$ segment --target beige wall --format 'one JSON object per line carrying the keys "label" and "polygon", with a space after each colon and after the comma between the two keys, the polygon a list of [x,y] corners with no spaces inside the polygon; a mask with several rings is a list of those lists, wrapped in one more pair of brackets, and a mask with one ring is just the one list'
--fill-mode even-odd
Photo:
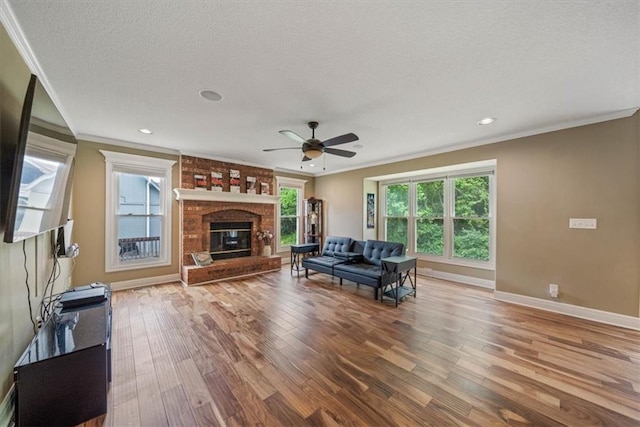
{"label": "beige wall", "polygon": [[[44,287],[53,268],[53,260],[51,256],[50,233],[25,240],[23,253],[23,243],[2,244],[4,224],[0,227],[0,402],[13,384],[13,366],[33,337],[33,328],[29,316],[26,267],[34,318],[38,315]],[[0,26],[0,126],[1,158],[3,173],[9,167],[6,162],[11,163],[13,150],[18,137],[18,130],[23,100],[31,74],[2,26]],[[68,286],[71,264],[69,259],[61,259],[61,273],[54,286],[54,293],[60,292]],[[0,174],[2,209],[0,222],[4,223],[6,192],[7,183]],[[1,426],[5,420],[0,419]]]}
{"label": "beige wall", "polygon": [[98,281],[110,283],[163,276],[179,273],[179,212],[178,203],[172,193],[172,246],[170,266],[140,269],[109,273],[105,272],[105,189],[106,177],[104,156],[98,150],[103,150],[175,160],[177,164],[173,165],[171,189],[179,187],[180,174],[179,167],[179,156],[170,154],[162,154],[130,148],[85,141],[79,141],[73,185],[73,201],[74,241],[79,244],[80,252],[73,274],[73,286],[81,285]]}
{"label": "beige wall", "polygon": [[[637,113],[632,117],[452,152],[316,178],[316,196],[326,200],[328,234],[358,237],[363,229],[363,180],[369,177],[497,158],[497,217],[496,290],[539,298],[547,298],[548,283],[560,284],[560,302],[638,317],[640,296],[640,156],[640,117]],[[420,266],[427,266],[436,270],[491,279],[493,272],[422,262]],[[598,218],[598,230],[569,230],[569,217]]]}

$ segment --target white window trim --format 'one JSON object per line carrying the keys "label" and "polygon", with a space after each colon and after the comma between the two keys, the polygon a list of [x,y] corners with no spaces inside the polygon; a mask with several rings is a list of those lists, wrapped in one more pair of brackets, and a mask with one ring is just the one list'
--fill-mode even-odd
{"label": "white window trim", "polygon": [[[172,221],[171,216],[171,186],[172,168],[176,161],[109,151],[99,150],[105,158],[106,169],[105,182],[106,192],[105,201],[105,272],[111,272],[171,265],[171,225]],[[164,190],[160,194],[160,204],[163,214],[161,255],[152,261],[146,260],[133,260],[126,263],[121,263],[114,250],[117,244],[117,231],[116,209],[119,191],[117,178],[113,172],[121,172],[147,175],[164,178]]]}
{"label": "white window trim", "polygon": [[[281,195],[280,187],[294,188],[298,190],[297,205],[296,209],[297,225],[296,227],[298,232],[297,242],[302,242],[302,214],[304,199],[304,195],[305,185],[307,181],[300,179],[280,176],[276,176],[277,196]],[[281,228],[280,224],[281,210],[281,203],[277,203],[277,215],[275,227],[276,228],[275,232],[277,253],[289,250],[291,246],[287,245],[283,246],[280,241],[280,234]]]}
{"label": "white window trim", "polygon": [[[386,193],[384,189],[385,185],[408,183],[409,187],[409,203],[408,230],[407,237],[408,241],[407,254],[415,256],[422,260],[440,263],[494,271],[496,259],[496,210],[497,204],[496,199],[497,193],[496,186],[497,162],[492,160],[456,165],[440,168],[386,176],[379,183],[378,191],[380,195],[381,239],[386,235]],[[447,236],[452,236],[451,224],[450,211],[453,207],[452,200],[447,200],[445,207],[445,219],[444,223],[445,231],[444,256],[430,255],[416,252],[414,247],[415,241],[415,227],[416,183],[442,178],[446,179],[445,186],[452,186],[451,178],[482,175],[489,174],[489,193],[490,213],[489,218],[490,224],[489,261],[480,261],[457,258],[452,255],[453,250],[450,240]],[[449,198],[453,198],[453,192],[448,189]]]}

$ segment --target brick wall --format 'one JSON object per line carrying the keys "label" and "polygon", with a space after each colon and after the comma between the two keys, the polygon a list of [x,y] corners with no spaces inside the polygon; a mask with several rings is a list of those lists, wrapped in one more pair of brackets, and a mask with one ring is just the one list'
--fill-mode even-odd
{"label": "brick wall", "polygon": [[222,174],[223,180],[223,192],[230,192],[229,177],[229,170],[234,169],[240,171],[240,193],[246,193],[246,177],[251,176],[256,177],[256,183],[257,193],[261,194],[261,183],[267,183],[269,186],[269,194],[274,195],[274,183],[273,170],[262,168],[238,164],[188,156],[182,156],[181,163],[181,188],[194,189],[194,174],[206,175],[208,189],[211,189],[211,172],[218,172]]}

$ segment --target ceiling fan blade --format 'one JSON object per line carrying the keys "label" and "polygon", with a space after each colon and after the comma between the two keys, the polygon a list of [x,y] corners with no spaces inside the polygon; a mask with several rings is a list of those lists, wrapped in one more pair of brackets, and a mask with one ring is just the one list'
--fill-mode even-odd
{"label": "ceiling fan blade", "polygon": [[293,140],[297,142],[303,143],[307,140],[303,138],[294,132],[289,130],[280,130],[279,133],[288,137]]}
{"label": "ceiling fan blade", "polygon": [[281,150],[286,150],[291,149],[300,150],[300,147],[280,147],[282,148],[277,148],[263,149],[264,152],[274,151]]}
{"label": "ceiling fan blade", "polygon": [[343,135],[328,139],[328,140],[322,142],[322,144],[326,147],[357,141],[359,139],[358,136],[353,133],[349,133]]}
{"label": "ceiling fan blade", "polygon": [[305,155],[302,159],[302,161],[308,161],[313,159]]}
{"label": "ceiling fan blade", "polygon": [[325,148],[323,152],[327,153],[340,156],[343,157],[352,157],[356,155],[356,152],[331,148]]}

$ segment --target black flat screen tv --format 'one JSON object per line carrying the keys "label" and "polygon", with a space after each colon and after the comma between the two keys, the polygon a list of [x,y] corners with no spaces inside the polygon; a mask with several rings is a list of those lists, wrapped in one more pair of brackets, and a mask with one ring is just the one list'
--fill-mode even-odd
{"label": "black flat screen tv", "polygon": [[77,147],[77,141],[61,114],[36,76],[32,74],[26,93],[22,111],[18,140],[14,154],[7,199],[4,241],[10,243],[21,241],[65,225],[67,220],[75,155]]}

